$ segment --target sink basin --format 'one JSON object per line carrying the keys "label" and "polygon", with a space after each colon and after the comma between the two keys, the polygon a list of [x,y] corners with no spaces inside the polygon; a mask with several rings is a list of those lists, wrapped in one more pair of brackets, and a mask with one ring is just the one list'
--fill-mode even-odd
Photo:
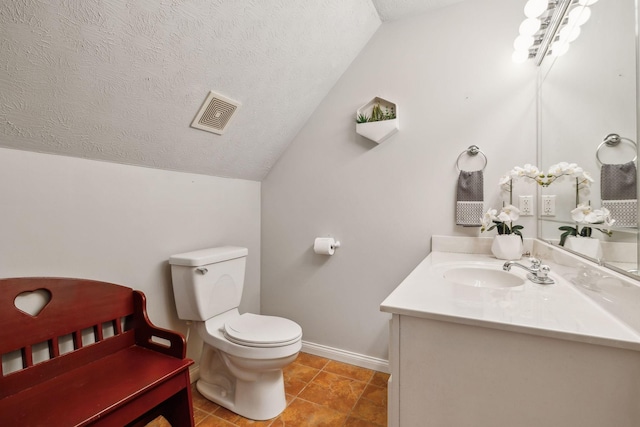
{"label": "sink basin", "polygon": [[443,277],[447,280],[454,283],[475,287],[490,288],[505,288],[521,286],[525,283],[525,279],[513,273],[501,270],[479,267],[455,267],[447,270],[443,273]]}

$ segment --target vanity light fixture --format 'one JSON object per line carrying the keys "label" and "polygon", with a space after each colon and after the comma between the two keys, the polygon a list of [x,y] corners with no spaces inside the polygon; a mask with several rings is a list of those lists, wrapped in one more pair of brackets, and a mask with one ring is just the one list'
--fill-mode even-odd
{"label": "vanity light fixture", "polygon": [[526,16],[529,18],[537,18],[541,16],[548,8],[548,0],[528,0],[524,8],[525,17]]}
{"label": "vanity light fixture", "polygon": [[599,0],[528,0],[524,8],[525,19],[519,27],[519,34],[514,42],[514,52],[511,59],[517,63],[522,63],[529,59],[534,59],[538,67],[547,55],[559,56],[567,52],[571,42],[577,39],[581,32],[580,27],[590,19],[591,11],[589,7]]}

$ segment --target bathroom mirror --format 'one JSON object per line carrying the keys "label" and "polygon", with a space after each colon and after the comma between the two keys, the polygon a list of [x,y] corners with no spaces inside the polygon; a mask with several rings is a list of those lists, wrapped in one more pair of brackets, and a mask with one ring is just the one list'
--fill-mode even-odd
{"label": "bathroom mirror", "polygon": [[[564,55],[556,58],[549,56],[540,64],[538,82],[538,165],[543,171],[560,162],[575,163],[589,173],[593,179],[587,194],[583,192],[579,195],[580,203],[589,203],[595,209],[601,208],[601,164],[596,156],[597,149],[608,134],[617,134],[623,138],[618,145],[601,147],[598,153],[602,163],[619,164],[631,161],[638,154],[634,142],[638,140],[637,121],[638,117],[637,94],[636,0],[598,1],[591,5],[591,19],[581,27],[581,33]],[[563,232],[559,227],[576,226],[570,212],[576,207],[576,180],[564,179],[540,189],[538,237],[557,245]],[[588,251],[581,253],[604,261],[605,265],[628,274],[638,274],[638,228],[636,215],[635,222],[622,227],[613,225],[610,236],[597,230],[604,227],[593,225],[591,237],[599,240],[601,254],[596,255]],[[554,209],[544,209],[545,205]]]}

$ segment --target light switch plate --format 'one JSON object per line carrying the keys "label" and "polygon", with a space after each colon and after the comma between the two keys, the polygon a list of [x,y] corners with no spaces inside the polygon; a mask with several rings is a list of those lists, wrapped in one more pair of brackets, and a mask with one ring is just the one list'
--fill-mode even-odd
{"label": "light switch plate", "polygon": [[519,197],[519,205],[520,215],[523,216],[532,216],[533,214],[533,196],[531,195],[522,195],[520,196]]}

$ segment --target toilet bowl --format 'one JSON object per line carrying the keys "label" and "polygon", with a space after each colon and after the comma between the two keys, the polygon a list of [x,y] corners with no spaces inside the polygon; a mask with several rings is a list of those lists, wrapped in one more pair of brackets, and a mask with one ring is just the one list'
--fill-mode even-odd
{"label": "toilet bowl", "polygon": [[[200,378],[196,386],[199,392],[208,399],[234,412],[254,420],[264,420],[274,418],[284,410],[286,406],[282,368],[295,360],[301,348],[301,328],[296,324],[286,319],[252,315],[254,321],[267,320],[279,320],[291,322],[291,334],[287,336],[282,345],[278,345],[270,338],[266,338],[260,347],[245,345],[229,340],[224,332],[225,326],[247,314],[240,315],[237,310],[232,310],[205,322],[197,322],[196,327],[198,333],[204,342],[203,355],[200,367]],[[257,338],[253,332],[252,338]]]}
{"label": "toilet bowl", "polygon": [[200,378],[196,385],[199,392],[206,398],[246,418],[257,420],[271,419],[280,414],[286,407],[283,373],[282,369],[296,358],[301,348],[302,330],[298,324],[285,318],[247,313],[241,314],[238,310],[244,282],[245,259],[248,252],[246,248],[230,247],[220,247],[171,256],[170,260],[174,293],[178,315],[181,319],[194,321],[198,334],[204,343],[200,365]]}

